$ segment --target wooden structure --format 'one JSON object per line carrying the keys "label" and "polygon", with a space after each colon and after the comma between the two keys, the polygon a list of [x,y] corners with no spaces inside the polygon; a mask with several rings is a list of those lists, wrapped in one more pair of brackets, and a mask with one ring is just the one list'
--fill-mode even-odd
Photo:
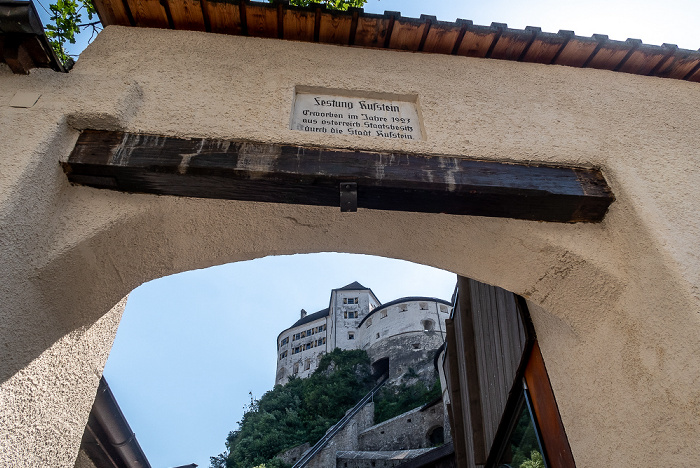
{"label": "wooden structure", "polygon": [[0,1],[0,62],[6,63],[15,74],[27,74],[31,68],[51,68],[57,71],[65,71],[64,67],[57,58],[46,37],[38,14],[31,1]]}
{"label": "wooden structure", "polygon": [[238,0],[94,0],[102,24],[202,31],[217,33],[374,48],[455,55],[598,69],[700,82],[700,51],[685,50],[669,44],[658,46],[643,44],[638,38],[622,41],[610,40],[605,34],[588,37],[576,36],[573,31],[543,32],[538,27],[528,27],[523,30],[513,29],[502,23],[493,23],[489,26],[474,25],[471,21],[442,22],[431,16],[421,15],[420,19],[403,17],[397,12],[386,12],[382,15],[369,14],[360,9],[351,9],[347,12],[331,11],[318,4],[305,8],[294,7],[283,1],[273,3]]}
{"label": "wooden structure", "polygon": [[345,212],[357,207],[373,209],[502,217],[555,222],[593,222],[602,220],[614,197],[600,172],[593,169],[539,166],[471,160],[458,157],[400,154],[200,139],[183,139],[105,131],[84,131],[64,167],[71,182],[97,187],[124,191],[183,196],[328,206],[340,206]]}
{"label": "wooden structure", "polygon": [[500,288],[488,285],[468,278],[458,277],[457,293],[452,317],[447,323],[447,337],[443,365],[450,401],[448,408],[457,465],[461,467],[496,467],[504,453],[508,450],[508,441],[516,420],[518,408],[522,408],[524,395],[529,397],[549,468],[570,468],[575,466],[573,458],[534,333],[524,299]]}

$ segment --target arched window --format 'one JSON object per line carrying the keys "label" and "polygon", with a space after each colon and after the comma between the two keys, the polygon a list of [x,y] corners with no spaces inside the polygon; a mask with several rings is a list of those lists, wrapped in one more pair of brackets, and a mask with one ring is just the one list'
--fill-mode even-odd
{"label": "arched window", "polygon": [[427,438],[430,446],[440,445],[444,443],[444,429],[441,425],[430,429],[427,435]]}
{"label": "arched window", "polygon": [[432,320],[428,319],[427,319],[422,321],[421,322],[423,330],[423,331],[427,331],[426,332],[434,330],[435,323]]}

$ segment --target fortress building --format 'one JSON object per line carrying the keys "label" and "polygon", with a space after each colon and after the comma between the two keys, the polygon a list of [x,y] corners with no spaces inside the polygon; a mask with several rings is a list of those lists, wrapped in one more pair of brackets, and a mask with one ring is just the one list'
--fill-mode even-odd
{"label": "fortress building", "polygon": [[329,307],[311,314],[302,309],[300,319],[291,326],[280,333],[277,339],[278,354],[276,384],[285,384],[291,376],[307,377],[316,369],[323,354],[337,348],[345,350],[358,349],[366,350],[377,373],[388,372],[390,379],[396,379],[411,368],[420,373],[420,369],[430,370],[430,366],[420,365],[431,362],[433,352],[444,342],[445,330],[445,319],[449,317],[452,307],[448,301],[427,297],[406,297],[382,304],[371,290],[356,281],[343,287],[331,291]]}

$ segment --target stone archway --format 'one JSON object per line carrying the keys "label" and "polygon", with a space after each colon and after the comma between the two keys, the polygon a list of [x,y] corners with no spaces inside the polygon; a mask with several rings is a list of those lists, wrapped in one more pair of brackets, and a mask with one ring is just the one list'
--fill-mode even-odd
{"label": "stone archway", "polygon": [[[696,433],[699,368],[698,261],[694,248],[700,221],[689,216],[700,204],[694,182],[698,170],[690,155],[698,147],[696,102],[700,99],[700,90],[692,83],[536,65],[341,48],[333,65],[326,62],[330,46],[289,43],[181,32],[108,27],[84,55],[71,75],[32,74],[23,81],[0,70],[0,90],[29,89],[43,93],[36,109],[1,108],[4,170],[0,179],[0,245],[2,249],[0,338],[6,358],[0,367],[0,433],[9,466],[50,463],[67,467],[73,462],[97,384],[119,320],[124,296],[144,281],[177,272],[270,255],[330,251],[371,254],[423,263],[505,288],[528,299],[530,311],[574,455],[580,466],[680,465],[700,456],[690,438]],[[300,82],[320,86],[329,80],[347,88],[419,93],[430,139],[415,147],[427,153],[476,155],[483,158],[602,166],[618,198],[601,224],[552,224],[505,219],[361,210],[348,215],[334,208],[137,195],[70,186],[58,164],[71,150],[81,128],[127,129],[163,134],[249,139],[350,147],[371,143],[296,134],[285,128],[292,88]],[[191,69],[180,66],[201,57],[201,42],[207,43],[206,67]],[[261,58],[244,66],[231,59],[231,54]],[[372,141],[376,150],[397,150],[394,142]],[[218,86],[223,77],[236,84],[234,93]],[[278,73],[264,82],[256,78],[268,73],[272,62]],[[454,82],[467,92],[456,98]],[[318,73],[309,77],[309,63]]]}

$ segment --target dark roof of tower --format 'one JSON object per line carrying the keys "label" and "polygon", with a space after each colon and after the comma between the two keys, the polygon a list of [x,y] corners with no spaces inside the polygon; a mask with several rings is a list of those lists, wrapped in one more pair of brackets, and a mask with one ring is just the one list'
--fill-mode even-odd
{"label": "dark roof of tower", "polygon": [[364,317],[358,326],[358,328],[370,317],[375,313],[380,310],[384,309],[390,306],[405,302],[422,301],[435,302],[446,305],[451,306],[453,305],[449,302],[442,299],[432,297],[416,296],[409,297],[405,297],[394,300],[384,304],[376,308]]}
{"label": "dark roof of tower", "polygon": [[343,287],[335,289],[336,291],[341,290],[369,290],[369,288],[365,287],[358,282],[356,281],[355,281]]}
{"label": "dark roof of tower", "polygon": [[329,315],[329,307],[319,311],[311,314],[309,314],[304,317],[300,319],[286,330],[294,328],[303,324],[309,323],[318,319],[325,317]]}

